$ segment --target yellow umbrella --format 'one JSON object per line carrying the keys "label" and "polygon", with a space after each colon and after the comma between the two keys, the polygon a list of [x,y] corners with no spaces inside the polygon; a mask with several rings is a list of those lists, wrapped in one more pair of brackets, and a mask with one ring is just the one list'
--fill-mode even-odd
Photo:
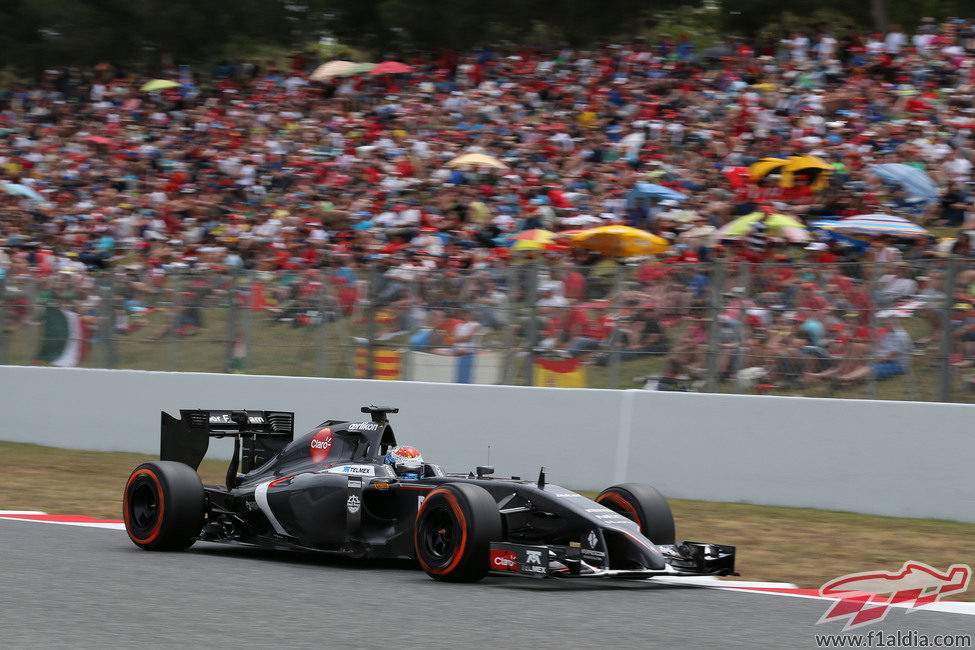
{"label": "yellow umbrella", "polygon": [[446,165],[450,167],[466,165],[470,165],[486,167],[491,167],[501,169],[508,169],[507,165],[495,158],[484,154],[476,153],[472,153],[462,155],[447,162]]}
{"label": "yellow umbrella", "polygon": [[788,188],[794,186],[794,177],[796,173],[804,173],[815,177],[811,187],[816,190],[824,189],[828,183],[828,177],[833,171],[833,166],[820,158],[810,155],[803,156],[791,156],[782,168],[782,177],[780,183],[782,187]]}
{"label": "yellow umbrella", "polygon": [[776,158],[763,158],[749,167],[749,172],[752,180],[757,181],[763,178],[786,165],[788,161],[784,159]]}
{"label": "yellow umbrella", "polygon": [[144,92],[149,92],[173,88],[180,87],[180,83],[175,81],[162,79],[156,79],[148,82],[142,86],[140,90]]}
{"label": "yellow umbrella", "polygon": [[540,250],[544,249],[552,242],[556,234],[545,229],[532,229],[518,233],[511,239],[515,242],[512,246],[512,251],[519,251]]}
{"label": "yellow umbrella", "polygon": [[323,81],[354,68],[359,65],[358,63],[344,60],[333,60],[317,67],[312,73],[309,78],[313,81]]}
{"label": "yellow umbrella", "polygon": [[635,257],[651,255],[661,253],[667,250],[669,246],[667,240],[640,229],[619,225],[608,225],[580,231],[566,238],[570,246],[592,250],[607,255],[617,257]]}

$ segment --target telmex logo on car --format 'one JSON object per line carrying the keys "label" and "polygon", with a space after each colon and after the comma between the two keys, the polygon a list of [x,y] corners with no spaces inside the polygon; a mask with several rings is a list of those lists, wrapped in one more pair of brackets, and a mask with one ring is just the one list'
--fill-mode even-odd
{"label": "telmex logo on car", "polygon": [[347,465],[343,466],[333,467],[327,470],[328,473],[333,473],[349,475],[362,475],[371,476],[375,475],[375,470],[373,466],[363,465]]}

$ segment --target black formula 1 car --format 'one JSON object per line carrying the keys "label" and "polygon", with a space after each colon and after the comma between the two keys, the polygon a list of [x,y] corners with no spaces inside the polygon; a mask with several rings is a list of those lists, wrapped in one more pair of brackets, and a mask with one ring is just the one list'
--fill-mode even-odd
{"label": "black formula 1 car", "polygon": [[[399,412],[394,408],[370,406],[361,409],[372,417],[369,421],[328,420],[294,440],[294,413],[273,411],[181,410],[180,420],[162,412],[160,461],[142,464],[131,473],[123,494],[124,525],[131,540],[144,550],[185,550],[198,540],[377,558],[414,558],[433,579],[448,581],[477,581],[489,573],[538,577],[590,577],[641,578],[670,575],[734,575],[734,546],[675,541],[674,521],[666,500],[648,484],[625,483],[605,489],[594,501],[562,487],[546,483],[544,467],[536,480],[492,477],[493,467],[480,467],[468,474],[447,474],[437,464],[424,464],[417,478],[405,481],[384,460],[388,449],[397,444],[386,414]],[[224,486],[203,485],[196,471],[208,448],[210,437],[234,436],[234,452]]]}

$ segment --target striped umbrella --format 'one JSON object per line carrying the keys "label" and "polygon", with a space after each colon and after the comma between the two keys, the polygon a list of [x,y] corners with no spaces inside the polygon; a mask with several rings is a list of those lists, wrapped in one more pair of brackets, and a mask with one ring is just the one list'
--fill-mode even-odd
{"label": "striped umbrella", "polygon": [[876,214],[872,215],[859,215],[848,217],[834,222],[829,231],[847,235],[857,235],[876,236],[883,235],[906,238],[914,238],[924,236],[928,234],[924,228],[902,217]]}

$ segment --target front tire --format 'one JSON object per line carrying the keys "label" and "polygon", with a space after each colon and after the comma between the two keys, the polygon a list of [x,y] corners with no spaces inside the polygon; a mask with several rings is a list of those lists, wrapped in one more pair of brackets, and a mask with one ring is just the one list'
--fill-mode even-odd
{"label": "front tire", "polygon": [[444,485],[434,490],[425,498],[418,511],[414,531],[414,547],[417,559],[426,573],[436,580],[454,582],[474,582],[483,578],[489,571],[489,546],[492,541],[500,541],[502,532],[501,518],[497,504],[487,491],[476,485],[457,483]]}
{"label": "front tire", "polygon": [[185,464],[171,461],[156,461],[143,464],[134,470],[127,481],[123,496],[123,514],[126,530],[133,543],[146,550],[161,551],[180,551],[189,548],[199,536],[205,516],[206,504],[202,482],[195,470]]}
{"label": "front tire", "polygon": [[639,483],[625,483],[612,486],[602,491],[596,498],[597,503],[630,519],[639,525],[641,533],[655,544],[660,545],[674,544],[676,540],[674,518],[666,499],[652,486]]}

